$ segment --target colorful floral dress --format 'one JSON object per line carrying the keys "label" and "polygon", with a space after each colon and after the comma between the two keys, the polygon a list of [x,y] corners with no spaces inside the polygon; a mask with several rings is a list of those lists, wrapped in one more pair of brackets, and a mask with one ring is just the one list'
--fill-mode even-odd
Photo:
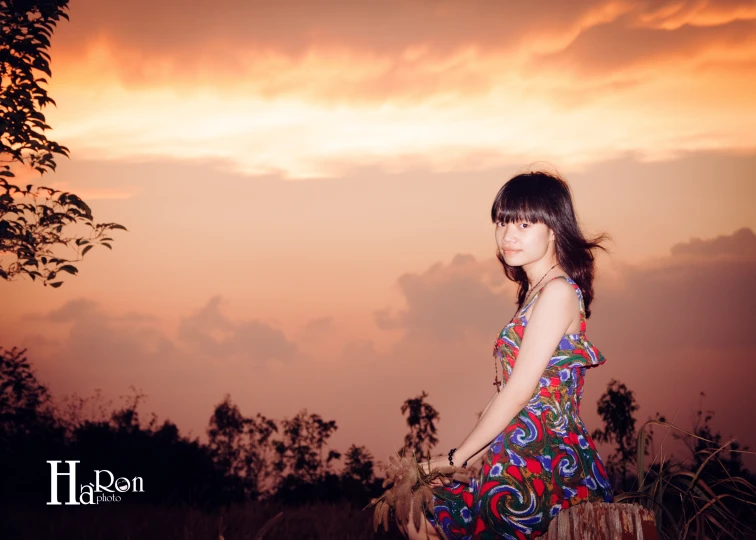
{"label": "colorful floral dress", "polygon": [[[545,534],[551,520],[561,509],[587,501],[611,502],[613,498],[611,487],[601,459],[589,434],[578,414],[586,369],[605,363],[605,358],[585,337],[586,320],[582,292],[573,280],[565,276],[557,276],[567,280],[574,288],[579,299],[581,315],[580,332],[564,335],[551,358],[529,403],[492,442],[484,457],[479,477],[471,479],[470,485],[454,482],[447,486],[434,488],[434,509],[426,511],[426,516],[444,538],[479,539],[503,538],[521,540]],[[524,314],[540,293],[541,289],[519,313],[500,333],[494,345],[494,354],[503,363],[503,377],[505,384],[511,375],[527,322]]]}

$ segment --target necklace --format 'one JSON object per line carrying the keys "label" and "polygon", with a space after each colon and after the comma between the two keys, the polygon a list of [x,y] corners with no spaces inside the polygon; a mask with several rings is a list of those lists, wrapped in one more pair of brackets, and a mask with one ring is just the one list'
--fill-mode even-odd
{"label": "necklace", "polygon": [[[540,284],[549,272],[556,267],[558,263],[547,270],[547,271],[542,277],[536,284],[536,285],[529,289],[529,291],[526,297],[521,305],[527,305],[527,302],[530,297],[532,292],[535,291]],[[495,378],[493,384],[499,393],[502,382],[498,379],[498,372],[497,359],[494,354],[494,358]],[[520,306],[518,306],[510,322],[514,320],[515,317],[520,309]]]}

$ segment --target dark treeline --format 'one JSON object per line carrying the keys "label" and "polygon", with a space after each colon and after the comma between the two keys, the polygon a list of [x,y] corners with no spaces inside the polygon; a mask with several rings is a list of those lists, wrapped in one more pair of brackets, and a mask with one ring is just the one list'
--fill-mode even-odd
{"label": "dark treeline", "polygon": [[[108,470],[117,478],[143,478],[145,486],[144,492],[124,494],[124,501],[152,504],[184,504],[210,510],[234,503],[265,500],[290,505],[318,502],[345,502],[362,507],[382,492],[382,479],[376,477],[374,458],[366,447],[353,444],[343,453],[329,447],[329,440],[338,427],[336,421],[302,410],[292,418],[274,420],[259,414],[246,417],[227,394],[209,415],[206,444],[182,435],[170,419],[159,422],[154,412],[148,421],[143,420],[138,410],[144,395],[133,390],[120,407],[109,407],[98,391],[91,397],[70,396],[56,405],[48,388],[39,382],[24,350],[0,348],[0,479],[0,502],[28,503],[44,506],[51,498],[52,461],[59,461],[57,473],[69,472],[67,461],[79,461],[76,471],[77,497],[78,486],[95,481],[95,470]],[[410,451],[426,457],[437,441],[435,435],[439,413],[425,401],[427,393],[407,400],[398,409],[407,416],[408,431],[401,452]],[[68,477],[58,479],[58,500],[67,501]],[[101,485],[108,477],[103,472]]]}
{"label": "dark treeline", "polygon": [[[195,508],[212,513],[240,504],[254,503],[294,509],[320,502],[358,511],[383,490],[382,479],[377,477],[373,457],[367,448],[353,444],[343,453],[329,446],[330,439],[338,424],[302,409],[295,417],[276,420],[261,415],[245,416],[228,394],[209,413],[206,444],[182,435],[171,420],[158,421],[154,414],[146,421],[137,411],[144,396],[135,391],[118,407],[109,406],[98,392],[88,399],[74,396],[55,404],[48,389],[38,381],[24,350],[0,348],[0,479],[0,509],[9,504],[45,510],[51,495],[51,468],[47,461],[78,461],[76,495],[81,485],[95,482],[94,470],[109,470],[115,478],[143,478],[144,492],[125,492],[115,507]],[[743,466],[741,446],[726,440],[709,425],[714,412],[698,410],[696,424],[685,433],[672,431],[672,435],[686,442],[691,455],[676,459],[668,455],[661,462],[651,427],[673,428],[658,413],[645,428],[637,429],[634,414],[639,408],[632,391],[618,381],[611,381],[597,406],[605,425],[591,434],[595,440],[612,446],[603,458],[618,497],[658,509],[657,520],[675,539],[692,517],[711,517],[711,523],[727,522],[746,534],[754,531],[754,476]],[[424,392],[398,406],[409,426],[400,451],[426,457],[437,443],[436,428],[440,415],[426,400],[428,394]],[[68,477],[58,479],[58,500],[68,501]],[[57,472],[68,472],[66,464],[60,464]]]}
{"label": "dark treeline", "polygon": [[[138,412],[139,401],[145,396],[135,392],[125,400],[123,405],[109,410],[99,394],[86,398],[70,397],[62,404],[54,404],[48,389],[38,381],[23,349],[0,349],[0,478],[0,502],[26,502],[44,506],[50,496],[51,468],[47,461],[78,460],[76,484],[94,482],[94,470],[108,470],[117,478],[144,478],[144,493],[125,493],[124,500],[152,504],[186,504],[209,509],[242,501],[274,500],[286,504],[298,504],[315,501],[344,501],[363,506],[381,490],[381,481],[375,477],[373,456],[364,446],[351,445],[343,454],[329,447],[329,440],[337,428],[336,422],[303,410],[293,417],[276,420],[260,415],[245,417],[227,394],[209,416],[207,445],[182,435],[170,419],[159,423],[155,414],[146,422]],[[59,500],[66,500],[68,479],[64,477],[59,483]],[[60,463],[57,472],[68,472],[67,464]]]}

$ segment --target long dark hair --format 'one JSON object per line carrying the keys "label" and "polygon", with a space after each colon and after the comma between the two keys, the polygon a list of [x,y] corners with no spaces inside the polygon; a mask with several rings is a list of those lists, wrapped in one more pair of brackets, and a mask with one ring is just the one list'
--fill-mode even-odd
{"label": "long dark hair", "polygon": [[[583,295],[586,317],[590,316],[590,305],[593,299],[594,257],[592,250],[597,248],[607,251],[600,243],[609,239],[608,235],[602,234],[587,240],[582,233],[576,219],[569,186],[564,180],[551,173],[538,171],[518,175],[509,180],[497,193],[491,209],[491,218],[494,223],[502,222],[523,221],[533,223],[543,223],[555,233],[555,255],[560,266],[579,286]],[[521,308],[529,290],[529,282],[524,268],[508,265],[497,246],[497,258],[501,263],[507,278],[519,284],[517,299],[518,304]]]}

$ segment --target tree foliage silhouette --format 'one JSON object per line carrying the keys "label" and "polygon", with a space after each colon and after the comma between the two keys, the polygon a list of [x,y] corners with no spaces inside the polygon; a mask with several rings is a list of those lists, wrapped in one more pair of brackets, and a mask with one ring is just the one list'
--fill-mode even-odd
{"label": "tree foliage silhouette", "polygon": [[240,480],[247,496],[252,500],[268,493],[273,486],[274,478],[274,449],[272,435],[279,430],[275,422],[259,414],[250,418],[243,416],[239,409],[231,400],[228,393],[222,402],[217,405],[211,417],[207,432],[209,439],[208,446],[216,463],[229,475]]}
{"label": "tree foliage silhouette", "polygon": [[634,412],[639,409],[633,391],[629,390],[624,383],[611,379],[608,384],[606,392],[601,396],[598,402],[598,413],[606,425],[603,430],[597,429],[591,434],[596,441],[616,444],[616,450],[608,457],[606,465],[609,474],[617,478],[624,488],[627,478],[627,465],[635,460],[636,452],[636,434]]}
{"label": "tree foliage silhouette", "polygon": [[38,381],[25,355],[26,349],[20,350],[15,347],[10,350],[6,350],[0,346],[0,441],[8,442],[11,438],[28,436],[40,430],[48,429],[56,424],[48,389]]}
{"label": "tree foliage silhouette", "polygon": [[373,498],[383,492],[382,478],[375,478],[374,471],[374,458],[366,447],[352,444],[344,454],[344,467],[341,474],[341,486],[342,496],[345,500],[363,507]]}
{"label": "tree foliage silhouette", "polygon": [[401,407],[401,413],[407,416],[407,423],[409,430],[405,437],[402,453],[414,452],[418,459],[429,457],[431,449],[438,443],[435,424],[440,418],[439,413],[425,400],[429,395],[423,390],[421,395],[406,400]]}
{"label": "tree foliage silhouette", "polygon": [[301,410],[293,419],[284,419],[281,423],[281,438],[274,443],[277,455],[276,469],[279,473],[296,477],[305,482],[312,483],[322,479],[331,470],[332,462],[341,456],[339,452],[327,449],[328,440],[337,428],[336,421],[326,421],[318,414],[308,414],[306,410]]}
{"label": "tree foliage silhouette", "polygon": [[[56,105],[44,86],[51,75],[49,50],[52,33],[60,19],[67,19],[68,0],[0,0],[0,25],[3,37],[0,41],[0,157],[4,163],[0,168],[0,254],[0,278],[11,280],[24,273],[34,280],[39,277],[46,286],[59,287],[63,282],[54,280],[64,273],[75,274],[79,271],[72,263],[78,262],[95,244],[112,248],[109,231],[126,228],[116,223],[94,223],[90,206],[74,194],[43,186],[33,188],[31,183],[22,188],[9,182],[15,175],[10,164],[28,167],[42,174],[55,171],[55,155],[69,156],[67,148],[47,138],[44,132],[50,128],[41,110],[49,104]],[[76,251],[76,259],[64,258],[57,253],[63,246]],[[91,232],[85,236],[78,232],[67,234],[74,225],[89,227]]]}
{"label": "tree foliage silhouette", "polygon": [[40,464],[51,458],[50,454],[58,451],[63,447],[65,432],[57,424],[49,391],[37,378],[25,354],[26,350],[20,350],[15,347],[9,350],[0,347],[0,479],[0,505],[11,500],[25,500],[39,492],[39,486],[45,486],[49,479],[48,474]]}
{"label": "tree foliage silhouette", "polygon": [[345,454],[345,461],[342,476],[351,478],[365,485],[370,484],[374,479],[374,466],[372,454],[363,446],[357,446],[352,444]]}

